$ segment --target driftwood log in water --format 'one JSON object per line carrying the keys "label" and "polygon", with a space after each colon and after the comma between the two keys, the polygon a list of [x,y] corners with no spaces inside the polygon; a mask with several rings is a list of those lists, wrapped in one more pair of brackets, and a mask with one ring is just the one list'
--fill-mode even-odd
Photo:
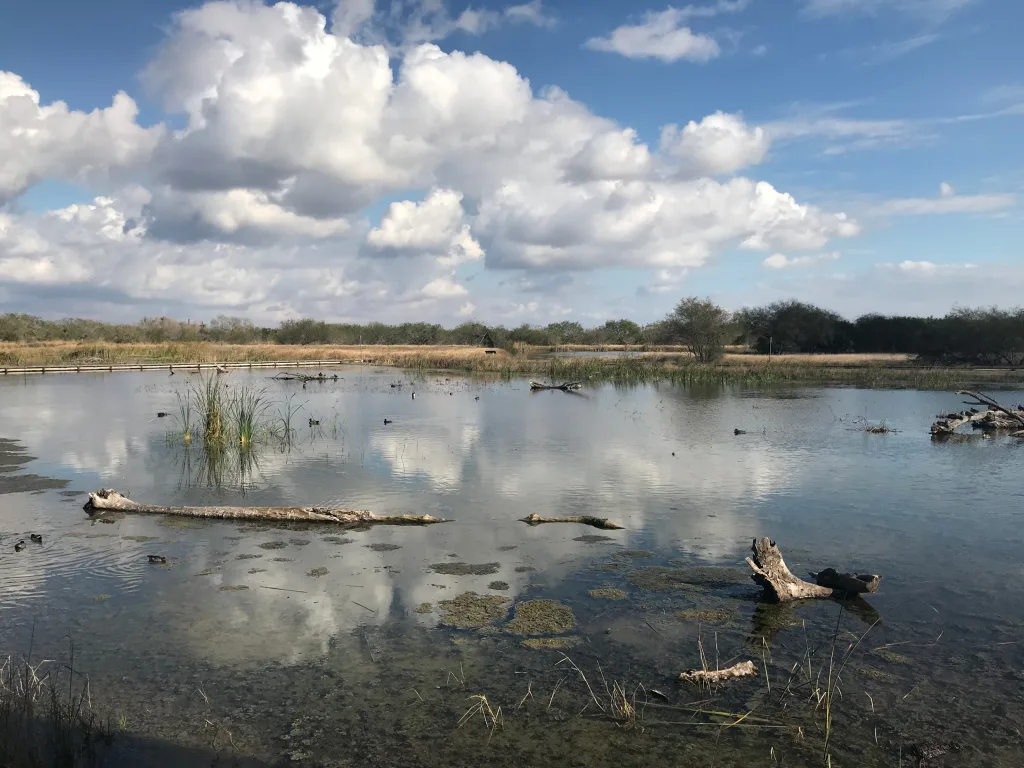
{"label": "driftwood log in water", "polygon": [[753,571],[752,579],[763,587],[768,595],[778,602],[809,598],[842,597],[877,591],[882,577],[872,574],[856,575],[838,572],[830,567],[815,575],[815,583],[803,581],[791,573],[774,541],[767,538],[755,539],[752,546],[753,558],[747,557],[746,561]]}
{"label": "driftwood log in water", "polygon": [[104,489],[90,494],[84,508],[88,512],[113,510],[129,512],[141,512],[207,518],[264,520],[295,522],[316,522],[355,526],[379,524],[400,525],[427,525],[449,521],[429,515],[398,515],[378,516],[369,511],[324,507],[249,507],[215,506],[197,507],[156,505],[137,503],[111,489]]}
{"label": "driftwood log in water", "polygon": [[748,660],[720,670],[712,670],[702,669],[681,673],[678,679],[682,682],[689,682],[707,685],[713,685],[727,680],[756,675],[757,669],[754,663]]}
{"label": "driftwood log in water", "polygon": [[1019,406],[1015,409],[1007,408],[986,395],[964,390],[956,391],[957,395],[972,397],[974,401],[965,401],[965,404],[976,406],[985,406],[985,411],[975,408],[965,411],[942,414],[931,427],[932,436],[940,439],[953,435],[959,427],[969,423],[975,429],[979,429],[989,432],[1010,432],[1024,436],[1024,409]]}
{"label": "driftwood log in water", "polygon": [[550,390],[573,391],[582,388],[582,382],[566,382],[560,385],[549,385],[534,381],[530,381],[530,386],[531,390]]}
{"label": "driftwood log in water", "polygon": [[599,529],[614,530],[623,529],[624,527],[607,519],[590,516],[543,517],[535,513],[521,519],[521,521],[531,525],[536,525],[544,523],[576,523],[588,525]]}

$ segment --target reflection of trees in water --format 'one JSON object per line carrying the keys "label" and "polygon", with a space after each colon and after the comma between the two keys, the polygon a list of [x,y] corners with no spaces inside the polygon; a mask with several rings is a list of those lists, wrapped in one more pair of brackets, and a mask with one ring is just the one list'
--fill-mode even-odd
{"label": "reflection of trees in water", "polygon": [[174,459],[179,475],[178,490],[186,490],[200,487],[213,488],[219,490],[226,488],[237,490],[243,493],[256,488],[256,479],[260,472],[259,458],[257,449],[253,447],[239,447],[235,449],[223,447],[217,448],[194,447],[186,445],[175,450]]}

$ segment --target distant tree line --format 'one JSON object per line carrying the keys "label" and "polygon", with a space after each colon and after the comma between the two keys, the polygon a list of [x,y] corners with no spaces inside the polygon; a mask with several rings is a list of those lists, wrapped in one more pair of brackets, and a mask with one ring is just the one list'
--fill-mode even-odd
{"label": "distant tree line", "polygon": [[283,321],[277,328],[259,327],[244,318],[220,316],[207,323],[183,322],[167,318],[146,318],[135,324],[113,324],[81,319],[46,320],[26,314],[0,314],[0,341],[21,342],[60,341],[101,341],[118,343],[207,341],[229,343],[412,345],[483,345],[508,346],[518,342],[537,346],[622,344],[629,345],[685,344],[700,361],[710,362],[720,357],[728,345],[742,345],[760,353],[908,353],[930,362],[1017,366],[1024,363],[1024,309],[957,309],[942,317],[885,316],[871,313],[849,321],[832,311],[797,301],[783,301],[730,313],[707,299],[685,297],[665,319],[643,326],[627,319],[611,321],[590,329],[569,320],[541,327],[525,324],[512,328],[469,322],[450,328],[428,323],[407,323],[396,325],[330,323],[308,319]]}

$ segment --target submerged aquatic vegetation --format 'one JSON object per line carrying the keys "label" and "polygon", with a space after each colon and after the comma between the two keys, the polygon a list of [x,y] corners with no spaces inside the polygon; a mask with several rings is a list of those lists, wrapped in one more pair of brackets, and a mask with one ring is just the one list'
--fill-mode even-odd
{"label": "submerged aquatic vegetation", "polygon": [[520,635],[555,635],[576,629],[576,619],[571,609],[558,601],[543,599],[538,599],[519,603],[515,606],[513,618],[505,626],[506,631]]}
{"label": "submerged aquatic vegetation", "polygon": [[521,645],[527,648],[534,649],[543,649],[564,650],[578,645],[582,640],[576,636],[563,636],[561,637],[549,637],[529,638],[519,641]]}
{"label": "submerged aquatic vegetation", "polygon": [[737,612],[724,609],[704,608],[706,609],[687,609],[676,612],[675,617],[683,621],[696,621],[702,623],[724,623],[739,616]]}
{"label": "submerged aquatic vegetation", "polygon": [[444,575],[462,576],[465,575],[488,575],[496,573],[500,567],[500,563],[470,564],[462,562],[457,562],[453,563],[439,563],[433,564],[429,567],[433,572]]}
{"label": "submerged aquatic vegetation", "polygon": [[632,571],[627,575],[627,579],[633,586],[648,590],[691,590],[697,588],[716,588],[749,583],[749,572],[738,568],[703,566],[683,567],[671,567],[655,566]]}
{"label": "submerged aquatic vegetation", "polygon": [[588,593],[591,597],[598,599],[619,600],[624,600],[627,596],[623,590],[611,587],[604,587],[589,590]]}
{"label": "submerged aquatic vegetation", "polygon": [[451,626],[459,628],[480,628],[493,623],[504,617],[507,612],[508,599],[498,595],[479,595],[474,592],[466,592],[450,600],[439,601],[438,605],[442,614],[442,623]]}

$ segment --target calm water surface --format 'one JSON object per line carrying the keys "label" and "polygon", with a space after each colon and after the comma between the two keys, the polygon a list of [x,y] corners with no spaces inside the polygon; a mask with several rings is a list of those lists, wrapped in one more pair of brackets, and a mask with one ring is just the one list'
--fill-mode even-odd
{"label": "calm water surface", "polygon": [[[226,384],[266,386],[273,417],[292,394],[294,443],[261,446],[253,463],[210,463],[198,447],[186,447],[158,411],[174,412],[187,375],[129,374],[0,378],[0,653],[65,660],[73,642],[76,668],[89,675],[94,706],[121,721],[126,736],[110,759],[117,765],[207,765],[218,758],[244,765],[826,765],[824,715],[813,692],[827,685],[829,657],[848,658],[833,706],[829,750],[832,766],[916,765],[912,746],[958,746],[927,765],[1016,766],[1024,764],[1022,544],[1022,444],[1006,438],[934,445],[927,434],[934,415],[959,406],[952,394],[831,388],[771,389],[594,386],[574,394],[528,391],[528,384],[346,368],[335,383],[272,382],[266,372],[232,372]],[[166,504],[339,505],[389,513],[428,513],[455,520],[441,526],[344,531],[322,526],[283,527],[141,515],[91,519],[81,510],[85,491],[113,487],[140,501]],[[755,536],[771,536],[798,576],[825,566],[884,575],[882,591],[857,604],[815,600],[783,608],[764,605],[741,567]],[[524,647],[502,617],[480,630],[448,627],[438,604],[469,591],[507,597],[507,607],[534,599],[556,599],[573,611],[577,625],[555,631],[595,694],[557,649]],[[708,693],[675,682],[680,671],[701,666],[701,648],[711,665],[755,659],[761,676]],[[577,525],[526,526],[517,519],[530,514],[588,514],[616,519],[626,530],[605,532]],[[643,712],[633,729],[601,715],[617,680]],[[476,694],[501,711],[504,727],[491,730],[480,712],[458,726]],[[755,715],[729,730],[691,711],[697,701],[709,709]],[[480,575],[445,575],[432,565],[491,565]],[[864,419],[896,429],[889,435],[864,434]],[[44,541],[15,554],[13,543],[39,532]],[[589,593],[603,587],[623,590],[626,599],[608,600]],[[147,554],[167,555],[168,566],[149,565]]]}

